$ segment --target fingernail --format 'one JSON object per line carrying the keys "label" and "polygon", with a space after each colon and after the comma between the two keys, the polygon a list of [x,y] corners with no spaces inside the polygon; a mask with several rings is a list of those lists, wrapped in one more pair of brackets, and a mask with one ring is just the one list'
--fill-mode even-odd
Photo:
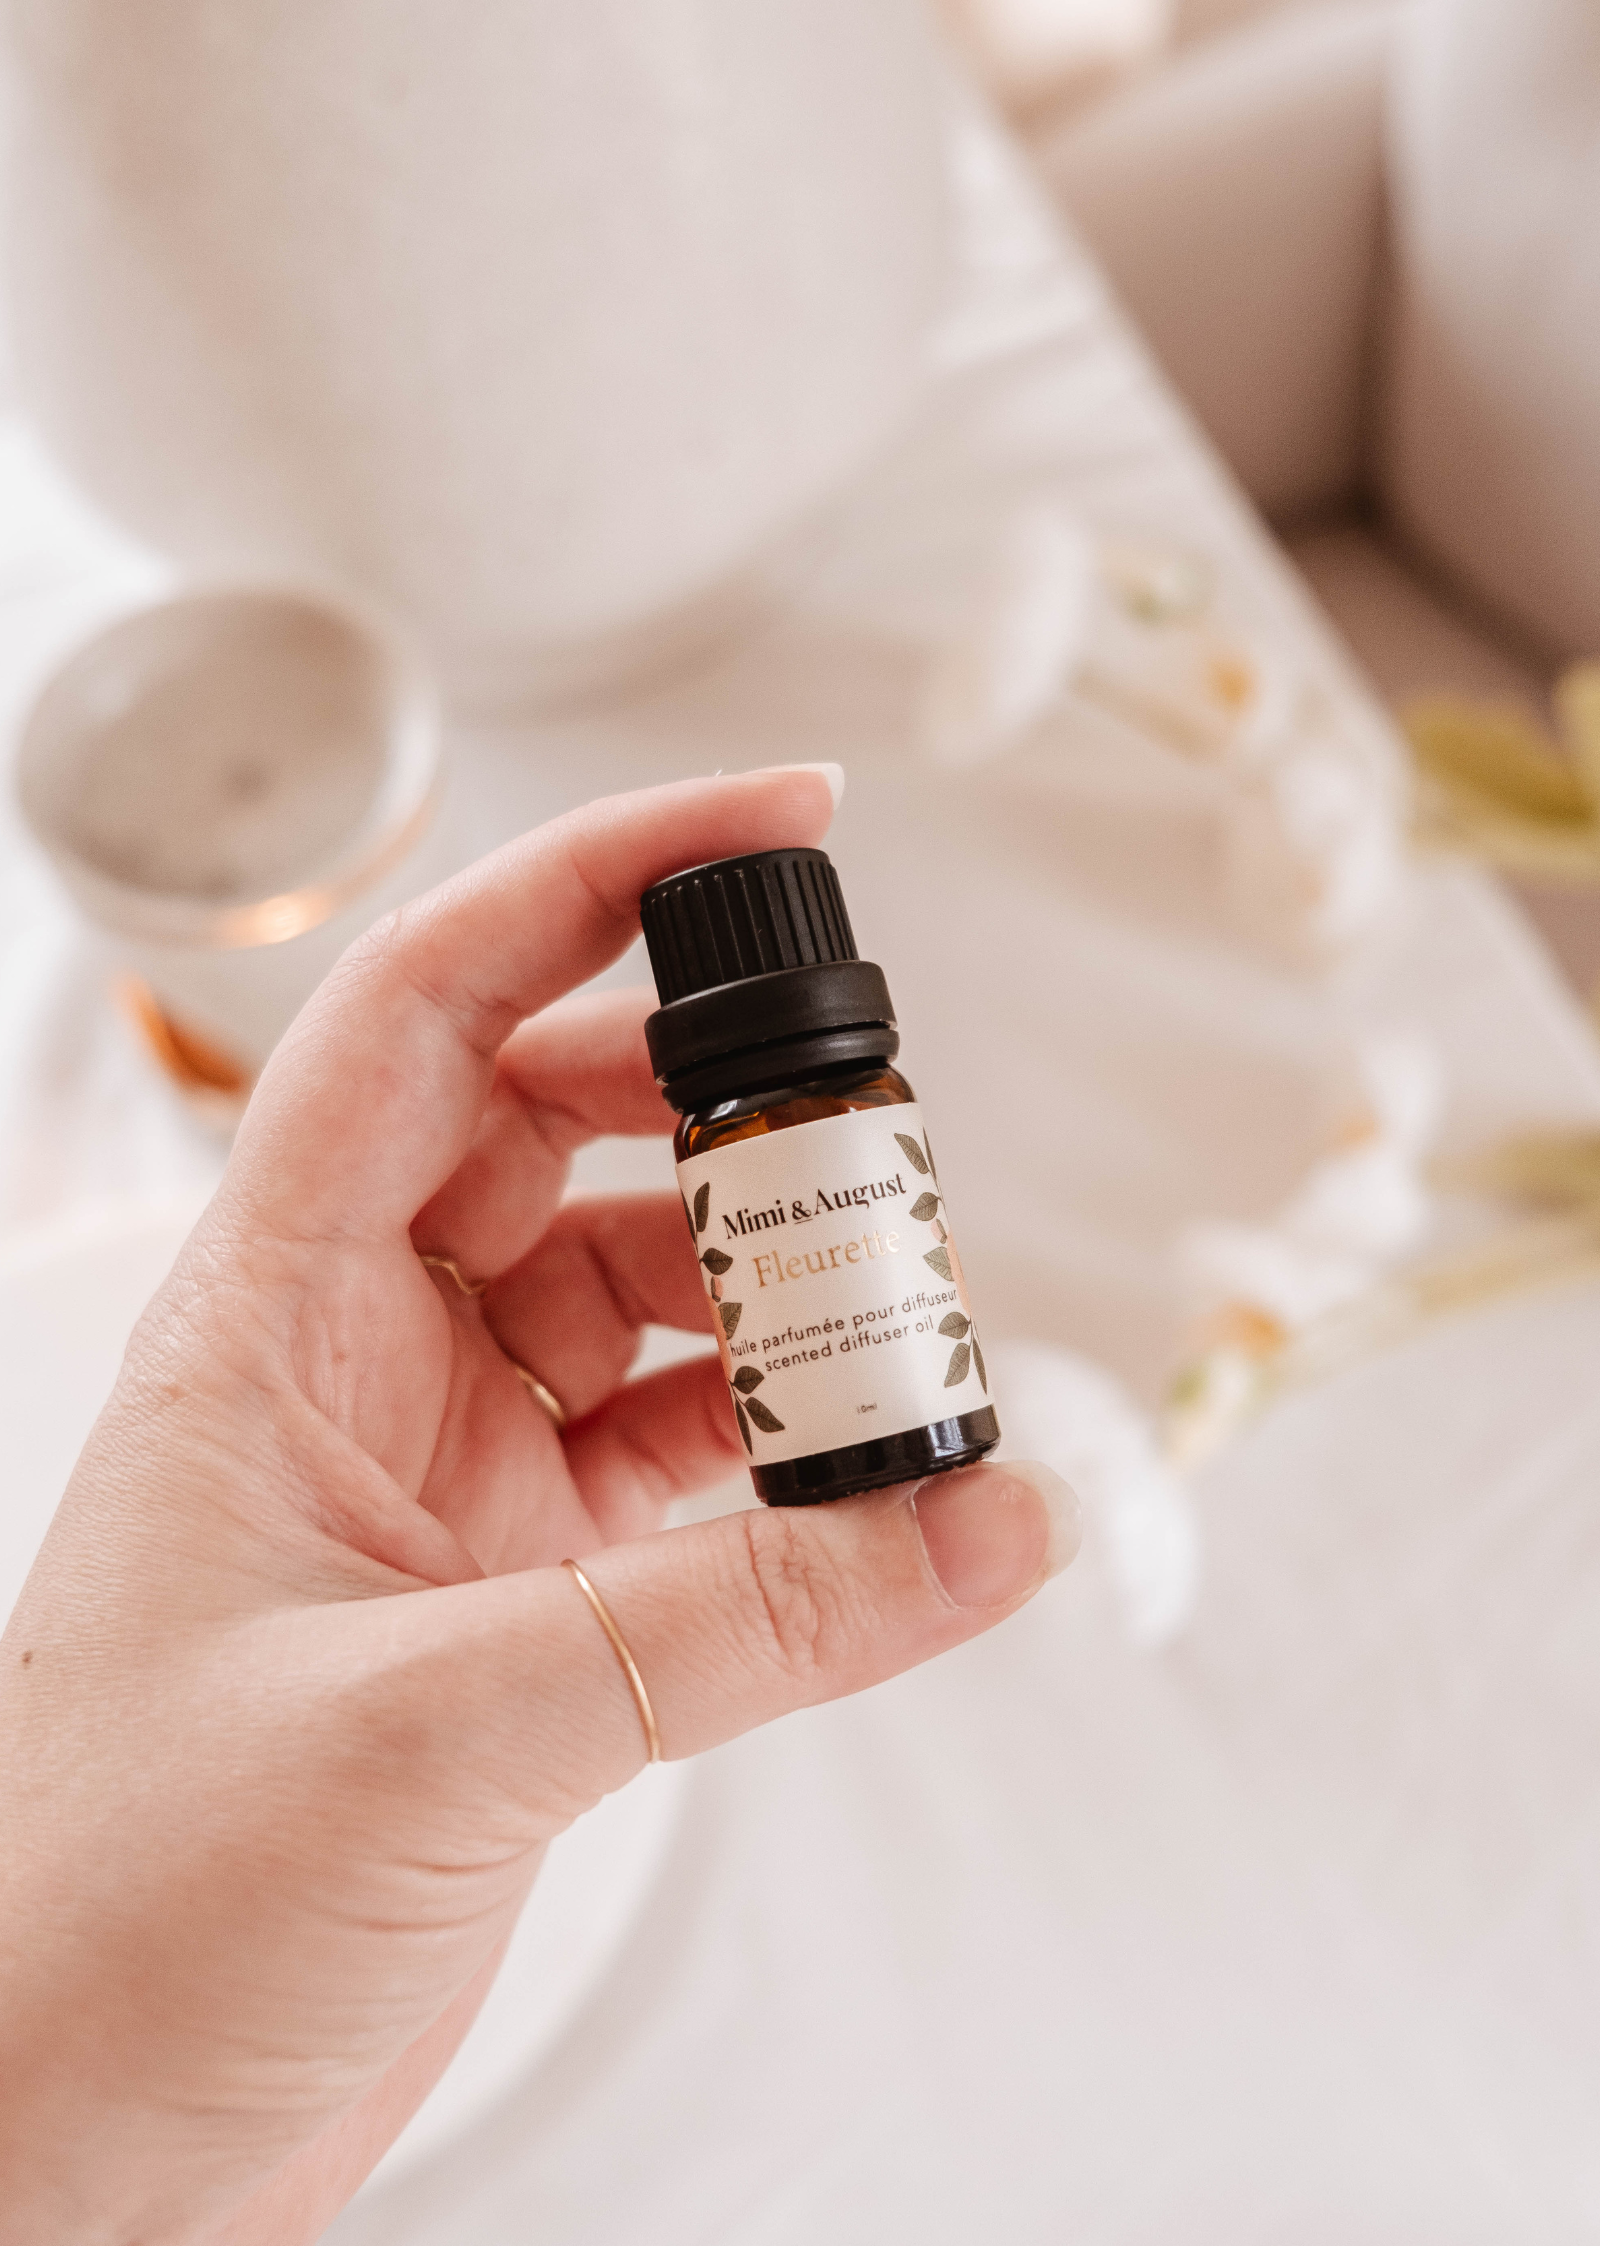
{"label": "fingernail", "polygon": [[846,777],[843,767],[836,762],[820,762],[796,765],[789,769],[817,772],[825,779],[830,791],[833,807],[836,812],[845,793]]}
{"label": "fingernail", "polygon": [[1081,1538],[1079,1502],[1068,1484],[1042,1463],[1008,1461],[1003,1465],[969,1468],[932,1479],[918,1487],[912,1502],[931,1568],[947,1595],[959,1608],[1006,1605],[1066,1568],[1076,1556]]}

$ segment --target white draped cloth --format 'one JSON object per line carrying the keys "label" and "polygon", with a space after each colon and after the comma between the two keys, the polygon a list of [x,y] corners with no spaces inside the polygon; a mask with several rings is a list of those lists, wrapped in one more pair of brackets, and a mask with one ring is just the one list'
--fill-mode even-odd
{"label": "white draped cloth", "polygon": [[[1008,1628],[870,1697],[801,1718],[703,1759],[662,1881],[587,2015],[505,2103],[419,2180],[360,2202],[334,2228],[341,2246],[963,2245],[1242,2246],[1248,2241],[1576,2241],[1600,2234],[1600,1295],[1572,1289],[1459,1318],[1282,1406],[1202,1478],[1206,1581],[1191,1628],[1156,1655],[1129,1646],[1098,1546]],[[988,1335],[1068,1343],[1154,1399],[1177,1346],[1174,1235],[1197,1218],[1253,1219],[1278,1206],[1316,1153],[1351,1039],[1390,1031],[1426,1038],[1444,1062],[1449,1151],[1518,1125],[1600,1120],[1600,1056],[1541,953],[1493,887],[1466,869],[1422,868],[1363,944],[1322,965],[1241,928],[1226,882],[1232,786],[1102,711],[1069,703],[1008,755],[959,771],[919,751],[915,718],[930,656],[964,613],[977,555],[1008,507],[1042,494],[1107,532],[1163,536],[1209,556],[1353,741],[1384,724],[1292,575],[994,134],[970,126],[960,146],[961,266],[925,411],[869,482],[788,561],[774,605],[715,660],[608,708],[460,735],[453,744],[463,847],[478,847],[600,791],[721,767],[838,757],[850,782],[833,845],[864,953],[885,963]],[[103,993],[104,971],[7,808],[0,815],[0,1227],[19,1230],[107,1200],[202,1190],[221,1156],[147,1067]],[[0,690],[6,719],[86,623],[160,583],[160,571],[71,506],[16,426],[0,436]],[[594,1149],[585,1183],[662,1183],[664,1146]]]}

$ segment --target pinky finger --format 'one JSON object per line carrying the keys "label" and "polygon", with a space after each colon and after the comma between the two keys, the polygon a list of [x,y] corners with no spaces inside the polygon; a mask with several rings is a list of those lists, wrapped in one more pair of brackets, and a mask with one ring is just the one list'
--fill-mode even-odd
{"label": "pinky finger", "polygon": [[569,1430],[565,1442],[568,1470],[605,1543],[629,1540],[658,1527],[667,1504],[726,1480],[746,1463],[719,1357],[708,1355],[620,1385],[600,1406]]}

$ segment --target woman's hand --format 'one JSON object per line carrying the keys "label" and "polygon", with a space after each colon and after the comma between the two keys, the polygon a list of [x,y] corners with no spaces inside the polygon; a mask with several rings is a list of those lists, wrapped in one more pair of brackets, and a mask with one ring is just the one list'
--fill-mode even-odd
{"label": "woman's hand", "polygon": [[[644,1761],[641,1720],[613,1651],[562,1558],[583,1558],[638,1658],[670,1757],[692,1754],[786,1711],[864,1687],[960,1642],[1014,1611],[1075,1549],[1072,1499],[1043,1469],[983,1468],[828,1508],[744,1514],[656,1534],[664,1506],[743,1464],[715,1357],[625,1383],[642,1324],[704,1328],[708,1312],[676,1195],[562,1204],[570,1154],[593,1135],[669,1128],[642,1046],[643,993],[560,1000],[631,941],[641,889],[684,864],[821,838],[831,811],[825,779],[802,769],[684,785],[593,805],[518,842],[374,931],[341,961],[263,1075],[220,1191],[143,1320],[0,1650],[0,2239],[90,2246],[315,2238],[442,2071],[482,1998],[547,1842]],[[569,1415],[561,1434],[509,1362],[530,1366]],[[419,1250],[491,1283],[471,1298]]]}

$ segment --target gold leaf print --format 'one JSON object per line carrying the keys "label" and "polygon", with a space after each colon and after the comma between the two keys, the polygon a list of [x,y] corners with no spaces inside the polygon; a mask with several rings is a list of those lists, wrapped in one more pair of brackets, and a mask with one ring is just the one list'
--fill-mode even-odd
{"label": "gold leaf print", "polygon": [[918,1174],[925,1176],[930,1173],[930,1166],[924,1155],[923,1150],[916,1140],[905,1134],[897,1132],[894,1135],[907,1160]]}

